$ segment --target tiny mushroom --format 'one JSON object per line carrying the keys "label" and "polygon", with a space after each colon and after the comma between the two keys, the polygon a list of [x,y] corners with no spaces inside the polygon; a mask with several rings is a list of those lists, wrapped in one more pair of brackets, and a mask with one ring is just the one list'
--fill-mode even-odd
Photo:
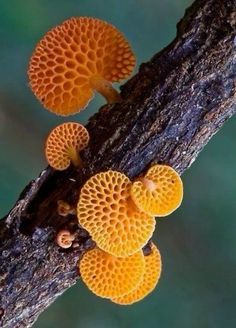
{"label": "tiny mushroom", "polygon": [[79,222],[84,229],[88,231],[94,241],[97,243],[98,247],[115,256],[124,257],[134,254],[144,246],[151,237],[155,228],[155,221],[154,217],[146,214],[138,209],[130,198],[130,194],[131,182],[127,176],[122,173],[116,171],[108,170],[109,171],[99,173],[91,177],[84,185],[81,190],[80,196],[77,208],[77,213]]}
{"label": "tiny mushroom", "polygon": [[65,21],[48,32],[37,45],[32,55],[29,65],[28,73],[30,86],[33,92],[45,108],[57,114],[66,116],[77,113],[87,106],[96,91],[100,92],[106,99],[109,104],[120,100],[119,93],[112,87],[111,83],[120,81],[128,77],[131,73],[135,65],[135,57],[127,41],[122,34],[115,27],[108,23],[99,19],[84,17],[74,17]]}
{"label": "tiny mushroom", "polygon": [[53,129],[49,135],[46,142],[45,151],[46,158],[50,166],[57,170],[64,170],[68,168],[71,162],[72,162],[74,166],[78,167],[82,166],[82,162],[79,153],[82,150],[88,145],[89,140],[89,136],[88,132],[84,126],[78,123],[72,122],[68,122],[60,125]]}
{"label": "tiny mushroom", "polygon": [[64,229],[57,233],[56,240],[57,244],[62,248],[66,249],[71,247],[72,245],[72,243],[75,239],[75,235],[71,233],[68,230]]}
{"label": "tiny mushroom", "polygon": [[151,247],[151,253],[144,257],[145,263],[145,269],[143,277],[141,281],[137,287],[132,291],[120,297],[114,298],[111,300],[115,303],[122,305],[127,305],[132,304],[141,300],[153,291],[157,284],[159,280],[161,274],[161,270],[162,266],[160,253],[156,246],[152,242]]}
{"label": "tiny mushroom", "polygon": [[172,167],[165,165],[155,165],[150,168],[145,176],[138,179],[132,184],[131,191],[131,196],[134,202],[139,209],[144,212],[150,215],[159,216],[166,216],[170,214],[179,207],[182,201],[183,195],[183,186],[182,181],[179,175]]}
{"label": "tiny mushroom", "polygon": [[71,205],[66,202],[62,200],[58,200],[57,203],[57,211],[60,216],[67,216],[71,214],[76,214],[76,210]]}
{"label": "tiny mushroom", "polygon": [[105,298],[112,298],[121,296],[130,292],[137,287],[142,279],[144,273],[145,265],[144,257],[142,251],[140,251],[126,258],[121,258],[115,257],[105,252],[98,248],[96,248],[85,253],[79,263],[79,268],[82,279],[89,289],[98,296]]}

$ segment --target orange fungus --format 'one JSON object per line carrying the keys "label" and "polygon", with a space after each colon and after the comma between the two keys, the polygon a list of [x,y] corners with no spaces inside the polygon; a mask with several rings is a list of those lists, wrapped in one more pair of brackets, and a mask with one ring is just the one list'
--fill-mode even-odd
{"label": "orange fungus", "polygon": [[145,297],[150,293],[153,291],[157,284],[161,274],[162,263],[161,262],[161,256],[159,251],[156,246],[152,243],[151,246],[151,253],[147,255],[144,257],[145,263],[145,269],[143,277],[141,281],[137,287],[132,291],[122,296],[117,298],[113,298],[112,301],[119,304],[124,305],[132,304],[139,301]]}
{"label": "orange fungus", "polygon": [[117,258],[97,248],[91,250],[84,254],[84,255],[79,263],[79,267],[82,279],[87,286],[92,292],[101,297],[108,298],[118,297],[128,293],[137,287],[143,277],[145,265],[143,253],[140,251],[126,258]]}
{"label": "orange fungus", "polygon": [[61,216],[66,216],[70,214],[76,214],[76,212],[74,208],[69,204],[66,202],[62,200],[58,200],[57,203],[57,213]]}
{"label": "orange fungus", "polygon": [[60,231],[59,231],[56,237],[56,241],[58,245],[59,246],[66,249],[71,247],[72,246],[72,242],[75,240],[75,236],[67,230],[62,230]]}
{"label": "orange fungus", "polygon": [[153,165],[148,171],[146,175],[142,178],[137,179],[132,185],[131,192],[131,196],[137,207],[141,210],[150,215],[159,216],[166,216],[170,214],[179,207],[182,201],[183,195],[183,185],[181,179],[179,175],[174,169],[169,166],[165,165]]}
{"label": "orange fungus", "polygon": [[119,100],[119,94],[111,85],[112,82],[117,82],[128,77],[131,73],[135,64],[135,57],[128,43],[124,37],[115,27],[110,24],[98,19],[86,17],[79,17],[69,19],[49,31],[37,45],[31,57],[28,72],[30,85],[33,92],[46,109],[60,115],[70,115],[81,111],[89,102],[93,96],[94,90],[98,91],[106,98],[108,102],[115,102]]}
{"label": "orange fungus", "polygon": [[81,189],[77,210],[78,218],[80,225],[89,232],[93,240],[97,243],[98,247],[115,256],[124,257],[133,254],[142,248],[151,237],[155,227],[155,219],[151,216],[146,214],[138,209],[130,198],[131,181],[122,173],[111,170],[99,173],[90,178]]}
{"label": "orange fungus", "polygon": [[79,152],[85,148],[88,144],[89,140],[89,136],[88,132],[84,126],[78,123],[72,122],[68,122],[60,125],[53,129],[49,135],[46,142],[45,151],[46,157],[48,162],[50,166],[57,170],[64,170],[69,167],[71,162],[76,166],[81,166],[81,160],[79,154]]}

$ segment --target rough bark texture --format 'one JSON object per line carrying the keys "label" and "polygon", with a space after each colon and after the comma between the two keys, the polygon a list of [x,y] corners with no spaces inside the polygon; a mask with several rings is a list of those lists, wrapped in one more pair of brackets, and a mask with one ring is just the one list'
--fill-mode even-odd
{"label": "rough bark texture", "polygon": [[[75,283],[79,276],[76,263],[87,249],[93,247],[93,243],[85,231],[79,227],[75,216],[62,217],[57,214],[57,200],[64,200],[75,206],[77,202],[80,188],[88,177],[97,172],[110,168],[122,171],[132,179],[142,173],[152,162],[168,163],[182,174],[191,164],[202,149],[227,119],[231,117],[236,110],[235,96],[236,92],[235,80],[236,76],[236,0],[197,0],[186,12],[185,16],[178,25],[177,37],[170,45],[151,59],[148,63],[142,64],[138,73],[122,87],[122,103],[105,106],[91,118],[87,126],[91,136],[91,142],[83,155],[86,169],[78,170],[70,168],[64,172],[56,172],[49,168],[43,171],[39,177],[25,188],[14,208],[0,223],[0,326],[5,328],[30,327],[41,312],[51,304],[57,296]],[[62,227],[67,227],[76,233],[76,243],[72,249],[63,252],[54,242],[55,234]]]}

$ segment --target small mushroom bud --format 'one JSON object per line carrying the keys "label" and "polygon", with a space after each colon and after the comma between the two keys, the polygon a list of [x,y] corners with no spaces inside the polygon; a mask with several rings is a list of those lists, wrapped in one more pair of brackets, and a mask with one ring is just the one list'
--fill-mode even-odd
{"label": "small mushroom bud", "polygon": [[61,216],[66,216],[70,214],[76,214],[76,209],[72,207],[66,202],[62,200],[59,200],[57,203],[58,207],[57,208],[58,214]]}
{"label": "small mushroom bud", "polygon": [[56,237],[56,241],[59,247],[66,249],[71,247],[73,242],[75,239],[75,235],[73,234],[69,231],[64,229],[58,232]]}

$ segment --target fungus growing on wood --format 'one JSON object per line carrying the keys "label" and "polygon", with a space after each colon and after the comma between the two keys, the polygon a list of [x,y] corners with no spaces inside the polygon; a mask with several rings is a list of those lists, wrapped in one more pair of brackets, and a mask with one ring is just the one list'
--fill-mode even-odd
{"label": "fungus growing on wood", "polygon": [[136,288],[139,284],[144,274],[145,264],[143,253],[140,251],[126,258],[121,258],[115,257],[105,252],[98,248],[86,252],[79,263],[79,268],[82,279],[89,289],[98,296],[105,298],[112,298],[121,296],[128,293]]}
{"label": "fungus growing on wood", "polygon": [[145,176],[138,179],[132,184],[131,191],[131,196],[134,202],[139,209],[150,215],[159,216],[166,216],[170,214],[179,207],[182,201],[183,195],[183,186],[182,181],[178,173],[174,169],[169,166],[165,165],[155,165],[150,168]]}
{"label": "fungus growing on wood", "polygon": [[38,44],[32,55],[29,66],[28,73],[31,88],[33,92],[46,109],[60,115],[70,115],[81,111],[89,102],[92,98],[95,90],[101,93],[107,100],[110,103],[118,101],[120,97],[118,93],[111,85],[112,82],[117,82],[126,78],[131,74],[135,65],[135,57],[128,43],[122,34],[112,25],[98,19],[86,17],[80,17],[76,18],[71,18],[49,31]]}
{"label": "fungus growing on wood", "polygon": [[151,251],[148,255],[144,256],[145,264],[145,269],[143,277],[138,286],[132,291],[122,296],[117,298],[113,298],[112,301],[118,304],[125,305],[132,304],[141,300],[153,291],[157,284],[160,278],[162,265],[161,260],[161,256],[159,251],[156,246],[152,242],[151,247]]}
{"label": "fungus growing on wood", "polygon": [[59,200],[57,203],[57,211],[60,216],[66,216],[70,214],[76,214],[76,209],[66,202],[62,200]]}
{"label": "fungus growing on wood", "polygon": [[69,167],[71,161],[75,167],[82,166],[82,162],[79,153],[82,150],[88,145],[89,140],[89,136],[88,132],[84,126],[78,123],[72,122],[68,122],[60,125],[53,129],[49,135],[46,142],[45,151],[46,158],[50,166],[57,170],[64,170]]}
{"label": "fungus growing on wood", "polygon": [[109,170],[109,171],[98,173],[89,179],[82,188],[77,208],[78,220],[82,227],[88,231],[94,241],[97,243],[98,247],[115,256],[124,257],[133,254],[142,248],[151,237],[155,228],[155,219],[151,216],[146,214],[138,209],[130,198],[130,194],[131,182],[127,176],[120,172]]}
{"label": "fungus growing on wood", "polygon": [[56,237],[56,241],[59,247],[66,249],[71,247],[72,245],[72,243],[75,239],[75,235],[71,233],[70,232],[70,231],[64,229],[60,231],[59,231]]}

